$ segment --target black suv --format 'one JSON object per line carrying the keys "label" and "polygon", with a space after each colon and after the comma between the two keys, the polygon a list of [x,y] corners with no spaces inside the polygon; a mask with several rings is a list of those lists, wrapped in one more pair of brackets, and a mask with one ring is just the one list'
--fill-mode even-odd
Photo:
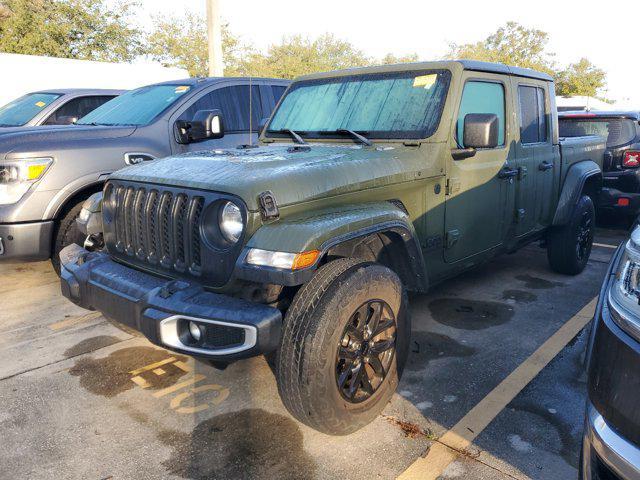
{"label": "black suv", "polygon": [[595,135],[607,138],[607,150],[605,154],[603,169],[603,187],[596,206],[600,212],[605,214],[615,212],[633,222],[640,211],[640,112],[618,112],[600,111],[598,112],[559,112],[559,119],[560,137],[572,137],[588,135]]}

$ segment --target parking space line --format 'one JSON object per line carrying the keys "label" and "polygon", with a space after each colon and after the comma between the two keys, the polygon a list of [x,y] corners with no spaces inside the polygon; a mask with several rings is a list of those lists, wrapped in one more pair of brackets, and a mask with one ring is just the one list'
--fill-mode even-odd
{"label": "parking space line", "polygon": [[434,480],[440,476],[447,466],[459,456],[464,455],[474,440],[518,394],[523,388],[527,386],[586,325],[592,318],[597,302],[597,297],[591,301],[561,327],[457,423],[433,444],[425,456],[418,459],[397,478],[401,480]]}

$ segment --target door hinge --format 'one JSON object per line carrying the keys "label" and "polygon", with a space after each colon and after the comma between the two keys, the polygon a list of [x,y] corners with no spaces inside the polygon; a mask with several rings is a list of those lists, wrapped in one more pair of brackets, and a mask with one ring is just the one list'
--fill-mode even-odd
{"label": "door hinge", "polygon": [[448,233],[446,233],[445,245],[447,249],[452,248],[459,239],[460,235],[460,233],[458,229],[454,229],[446,232]]}
{"label": "door hinge", "polygon": [[450,193],[450,180],[447,178],[445,182],[445,196],[448,196]]}
{"label": "door hinge", "polygon": [[527,176],[528,172],[528,170],[526,166],[520,166],[518,169],[518,180],[522,180],[523,179]]}

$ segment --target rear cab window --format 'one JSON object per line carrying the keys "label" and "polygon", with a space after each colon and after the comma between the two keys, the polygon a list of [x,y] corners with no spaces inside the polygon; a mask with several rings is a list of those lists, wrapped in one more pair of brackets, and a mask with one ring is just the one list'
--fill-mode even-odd
{"label": "rear cab window", "polygon": [[584,116],[580,115],[563,117],[559,121],[560,137],[567,137],[590,136],[600,136],[607,139],[607,147],[612,148],[620,147],[634,142],[637,136],[637,122],[631,119],[623,118],[589,116],[586,113]]}

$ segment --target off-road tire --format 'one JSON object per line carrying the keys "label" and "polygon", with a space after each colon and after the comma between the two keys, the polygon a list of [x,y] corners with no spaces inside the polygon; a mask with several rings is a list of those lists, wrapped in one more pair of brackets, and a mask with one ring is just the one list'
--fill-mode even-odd
{"label": "off-road tire", "polygon": [[56,222],[53,237],[53,244],[51,260],[52,265],[56,273],[60,276],[60,262],[59,255],[61,250],[67,246],[75,243],[81,246],[84,242],[84,238],[80,231],[77,229],[76,220],[80,213],[84,200],[75,204],[63,214],[63,216]]}
{"label": "off-road tire", "polygon": [[[592,246],[595,227],[595,211],[592,199],[584,194],[579,200],[575,207],[569,222],[561,227],[553,227],[548,234],[547,243],[547,255],[550,266],[556,272],[569,275],[577,275],[583,271],[588,261]],[[579,242],[584,235],[584,221],[589,221],[588,233],[584,250],[580,255]]]}
{"label": "off-road tire", "polygon": [[[354,432],[371,422],[386,406],[396,389],[408,356],[411,328],[407,295],[399,278],[393,271],[381,265],[354,259],[337,259],[321,267],[312,279],[298,291],[285,317],[281,344],[276,357],[276,375],[280,397],[288,411],[301,422],[323,433],[334,435],[344,435]],[[357,308],[369,300],[380,300],[387,302],[396,319],[396,332],[395,353],[382,383],[369,398],[359,403],[350,403],[341,394],[336,380],[337,352],[346,325]]]}

